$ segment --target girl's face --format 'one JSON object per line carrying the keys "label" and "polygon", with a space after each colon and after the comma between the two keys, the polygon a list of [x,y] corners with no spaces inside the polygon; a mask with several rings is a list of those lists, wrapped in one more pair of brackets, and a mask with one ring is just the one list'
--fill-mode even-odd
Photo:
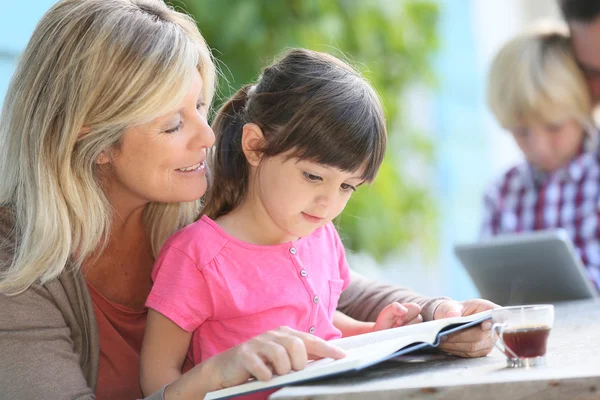
{"label": "girl's face", "polygon": [[194,77],[188,92],[176,108],[148,123],[128,128],[124,133],[119,148],[102,154],[97,161],[103,173],[105,189],[113,207],[136,207],[151,202],[185,202],[197,200],[205,193],[207,187],[205,168],[206,149],[214,143],[214,134],[206,120],[206,109],[202,95],[202,78],[196,70]]}
{"label": "girl's face", "polygon": [[544,172],[552,172],[567,165],[578,153],[582,147],[585,136],[585,132],[581,125],[574,120],[568,120],[563,122],[548,124],[534,123],[514,128],[511,131],[518,145],[524,154],[527,160],[535,167]]}
{"label": "girl's face", "polygon": [[261,162],[254,177],[249,183],[254,185],[253,190],[269,218],[282,235],[282,241],[292,240],[309,235],[318,228],[330,222],[342,212],[352,194],[364,181],[361,177],[361,171],[351,172],[342,171],[335,168],[307,161],[301,161],[294,158],[286,160],[285,154],[272,157],[264,158]]}

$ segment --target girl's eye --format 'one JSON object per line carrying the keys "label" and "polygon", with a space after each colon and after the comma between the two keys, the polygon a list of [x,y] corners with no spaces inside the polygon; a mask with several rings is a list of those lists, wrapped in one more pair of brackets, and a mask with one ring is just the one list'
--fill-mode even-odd
{"label": "girl's eye", "polygon": [[303,172],[303,175],[306,180],[310,182],[313,182],[322,181],[322,177],[308,173],[309,172]]}
{"label": "girl's eye", "polygon": [[196,108],[198,110],[200,110],[206,107],[206,103],[202,102],[198,102],[200,103],[197,103]]}
{"label": "girl's eye", "polygon": [[345,183],[343,183],[340,187],[342,192],[354,192],[356,191],[356,187],[353,186]]}
{"label": "girl's eye", "polygon": [[183,124],[181,120],[176,127],[166,130],[164,132],[169,134],[177,132],[182,126]]}

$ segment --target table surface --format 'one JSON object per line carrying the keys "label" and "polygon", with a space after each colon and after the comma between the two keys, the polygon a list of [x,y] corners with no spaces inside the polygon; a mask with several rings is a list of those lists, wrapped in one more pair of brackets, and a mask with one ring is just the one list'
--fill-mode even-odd
{"label": "table surface", "polygon": [[503,399],[566,399],[571,400],[600,399],[600,299],[557,304],[555,308],[555,323],[549,338],[546,366],[527,369],[506,369],[505,356],[495,349],[487,358],[465,359],[443,354],[412,356],[390,361],[361,372],[301,385],[283,388],[269,397],[274,400],[289,399],[396,399],[400,398],[438,400],[465,399],[469,400],[484,399],[488,400]]}

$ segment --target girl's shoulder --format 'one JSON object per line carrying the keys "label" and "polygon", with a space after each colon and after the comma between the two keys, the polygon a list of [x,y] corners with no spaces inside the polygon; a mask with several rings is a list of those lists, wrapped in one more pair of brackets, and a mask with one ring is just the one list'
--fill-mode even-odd
{"label": "girl's shoulder", "polygon": [[179,230],[168,239],[161,250],[161,254],[172,249],[183,253],[195,261],[197,265],[201,265],[205,264],[216,257],[225,246],[228,241],[217,228],[215,223],[206,216],[202,216],[201,218]]}

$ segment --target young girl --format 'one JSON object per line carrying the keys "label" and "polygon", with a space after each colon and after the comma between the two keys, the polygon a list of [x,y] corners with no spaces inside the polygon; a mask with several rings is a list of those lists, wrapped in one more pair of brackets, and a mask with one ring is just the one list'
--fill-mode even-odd
{"label": "young girl", "polygon": [[[343,245],[331,221],[341,213],[352,194],[363,183],[373,181],[384,157],[386,145],[386,131],[383,111],[376,93],[357,72],[333,56],[306,50],[292,50],[264,71],[256,84],[242,88],[220,111],[213,125],[217,139],[209,165],[213,181],[200,219],[171,237],[160,252],[153,271],[154,285],[147,302],[149,313],[142,358],[142,389],[148,393],[179,377],[187,355],[194,365],[266,331],[285,326],[310,333],[327,340],[397,326],[407,314],[419,315],[419,305],[393,303],[384,309],[375,323],[358,322],[336,311],[339,295],[349,283],[349,272]],[[283,362],[264,367],[265,373],[258,379],[270,379],[271,370],[280,375],[303,366],[289,365],[282,356]],[[283,351],[274,345],[272,352]]]}
{"label": "young girl", "polygon": [[492,111],[502,126],[511,132],[517,144],[526,158],[526,162],[510,169],[486,192],[483,231],[484,236],[527,231],[560,228],[566,229],[585,265],[590,279],[600,290],[600,215],[597,208],[600,203],[600,157],[596,131],[593,126],[591,101],[585,79],[574,58],[568,33],[559,27],[539,28],[516,37],[503,46],[493,61],[489,76],[488,99]]}

